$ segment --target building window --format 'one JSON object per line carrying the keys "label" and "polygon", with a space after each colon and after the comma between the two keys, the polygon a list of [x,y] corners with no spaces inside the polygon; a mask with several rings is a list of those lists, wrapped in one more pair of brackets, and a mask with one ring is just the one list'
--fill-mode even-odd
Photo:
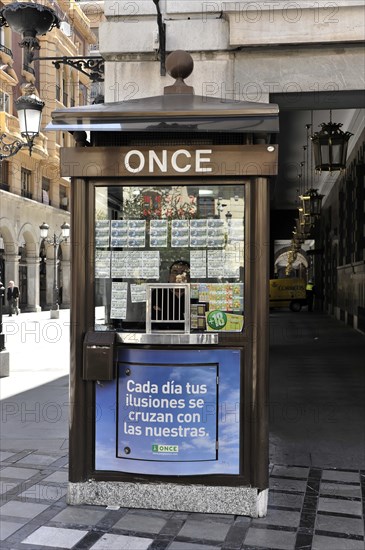
{"label": "building window", "polygon": [[49,205],[51,205],[51,202],[49,197],[50,189],[50,180],[47,178],[43,177],[42,180],[42,203]]}
{"label": "building window", "polygon": [[102,96],[104,96],[104,83],[96,82],[91,84],[90,89],[90,101],[91,103],[98,102],[98,99]]}
{"label": "building window", "polygon": [[68,210],[68,204],[67,189],[65,186],[61,185],[59,187],[59,198],[60,208],[64,210]]}
{"label": "building window", "polygon": [[71,95],[70,102],[70,106],[73,107],[75,106],[75,90],[77,85],[72,76],[71,79],[71,89],[70,91]]}
{"label": "building window", "polygon": [[63,102],[64,106],[68,106],[68,98],[67,87],[67,83],[65,78],[63,78]]}
{"label": "building window", "polygon": [[94,52],[92,53],[99,51],[99,29],[98,27],[94,27],[90,29],[96,37],[97,41],[95,44],[90,44],[90,52]]}
{"label": "building window", "polygon": [[87,103],[87,99],[88,91],[86,86],[80,83],[79,88],[79,104],[80,106],[88,104]]}
{"label": "building window", "polygon": [[61,80],[60,71],[59,68],[56,72],[56,99],[57,101],[61,101]]}
{"label": "building window", "polygon": [[32,199],[31,186],[31,180],[32,172],[29,170],[22,168],[21,171],[21,196],[26,197],[24,198]]}
{"label": "building window", "polygon": [[3,160],[0,164],[0,189],[7,191],[9,191],[10,188],[9,183],[9,164],[7,161]]}
{"label": "building window", "polygon": [[0,91],[0,111],[3,111],[9,114],[10,114],[10,98],[8,94],[2,91]]}

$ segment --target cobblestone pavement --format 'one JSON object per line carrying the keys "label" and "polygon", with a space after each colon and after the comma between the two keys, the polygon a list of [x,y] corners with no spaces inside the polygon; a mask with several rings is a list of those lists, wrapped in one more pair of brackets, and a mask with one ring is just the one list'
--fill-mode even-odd
{"label": "cobblestone pavement", "polygon": [[[298,325],[293,338],[286,332],[276,330],[272,355],[272,375],[278,388],[273,398],[279,403],[281,387],[290,387],[284,397],[296,395],[297,402],[308,402],[316,387],[318,401],[327,404],[330,385],[332,401],[338,399],[338,417],[331,416],[331,422],[307,422],[305,415],[293,425],[276,415],[272,422],[269,506],[267,517],[258,519],[229,515],[218,515],[122,508],[116,509],[89,505],[71,506],[66,505],[67,479],[67,393],[68,329],[67,312],[61,312],[59,323],[61,332],[44,311],[40,314],[21,314],[17,320],[5,319],[4,328],[11,357],[11,376],[1,381],[0,522],[0,547],[5,550],[80,549],[111,550],[257,550],[261,549],[306,550],[364,550],[365,471],[361,470],[364,457],[364,441],[360,427],[363,422],[362,408],[358,405],[364,381],[355,370],[364,345],[360,335],[333,321],[322,317],[314,332],[313,325],[308,325],[308,317],[285,317],[293,330],[293,318]],[[319,366],[324,374],[327,368],[331,378],[321,394],[319,390],[327,378],[314,377],[312,386],[308,381],[310,394],[305,394],[305,380],[293,376],[293,363],[303,360],[305,353],[295,352],[295,339],[299,333],[304,345],[314,341],[314,349],[302,365],[312,377]],[[345,364],[340,351],[345,343],[351,351],[351,359]],[[332,368],[325,363],[320,350],[331,355]],[[339,372],[351,372],[351,377],[339,376]],[[346,442],[347,453],[337,443]],[[351,398],[356,406],[350,410]],[[293,448],[293,442],[297,441],[297,452]],[[311,445],[310,453],[304,448]]]}
{"label": "cobblestone pavement", "polygon": [[0,537],[2,549],[14,549],[30,550],[52,548],[81,550],[219,550],[267,549],[364,550],[364,536],[363,513],[365,486],[365,472],[342,470],[273,465],[271,469],[268,517],[257,519],[228,515],[216,515],[120,508],[116,510],[98,506],[66,506],[67,478],[67,454],[32,450],[13,451],[9,449],[1,451],[1,526]]}

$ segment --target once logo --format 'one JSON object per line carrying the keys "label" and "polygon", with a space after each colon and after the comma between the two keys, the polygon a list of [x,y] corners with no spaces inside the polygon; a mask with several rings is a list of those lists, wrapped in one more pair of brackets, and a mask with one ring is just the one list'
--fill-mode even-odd
{"label": "once logo", "polygon": [[152,452],[155,453],[178,453],[178,449],[179,449],[178,445],[171,445],[153,444],[152,447]]}
{"label": "once logo", "polygon": [[131,173],[140,173],[147,165],[149,173],[159,172],[164,173],[168,172],[169,166],[174,172],[183,173],[193,170],[196,172],[212,172],[211,160],[210,156],[212,153],[212,149],[198,149],[194,151],[190,151],[185,149],[179,149],[173,152],[167,150],[163,150],[159,152],[153,150],[143,151],[135,149],[127,152],[124,158],[124,165],[127,171]]}

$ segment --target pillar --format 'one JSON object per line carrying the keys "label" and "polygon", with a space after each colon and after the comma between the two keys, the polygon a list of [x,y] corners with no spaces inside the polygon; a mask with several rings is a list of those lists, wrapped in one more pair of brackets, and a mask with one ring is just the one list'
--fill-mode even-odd
{"label": "pillar", "polygon": [[14,281],[16,287],[19,285],[19,266],[20,256],[17,254],[5,254],[5,275],[3,283],[5,288],[5,310],[8,311],[8,305],[6,299],[6,291],[8,284],[10,280]]}
{"label": "pillar", "polygon": [[62,306],[61,304],[62,309],[70,309],[71,295],[71,264],[70,260],[62,260]]}
{"label": "pillar", "polygon": [[26,257],[27,267],[27,284],[28,302],[26,310],[30,312],[37,312],[41,311],[40,302],[40,280],[39,269],[40,257]]}
{"label": "pillar", "polygon": [[46,251],[46,300],[47,308],[51,309],[54,302],[54,294],[53,290],[54,286],[54,268],[55,254],[56,250],[52,245],[48,245]]}

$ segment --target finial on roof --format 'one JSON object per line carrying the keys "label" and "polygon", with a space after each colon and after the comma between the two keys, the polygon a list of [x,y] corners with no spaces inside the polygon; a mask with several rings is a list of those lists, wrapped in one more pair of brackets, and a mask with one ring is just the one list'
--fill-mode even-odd
{"label": "finial on roof", "polygon": [[178,50],[169,54],[166,60],[166,69],[169,75],[176,79],[175,83],[172,85],[164,87],[164,94],[194,94],[194,88],[185,84],[184,80],[192,73],[194,66],[193,60],[190,54],[182,50]]}

